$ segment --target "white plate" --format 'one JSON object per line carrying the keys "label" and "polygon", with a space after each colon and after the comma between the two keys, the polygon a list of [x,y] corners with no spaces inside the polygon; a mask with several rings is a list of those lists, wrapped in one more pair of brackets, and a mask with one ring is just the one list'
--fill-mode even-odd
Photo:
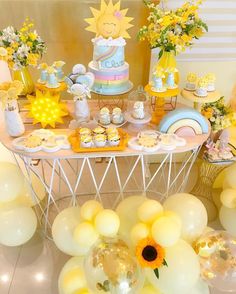
{"label": "white plate", "polygon": [[110,124],[105,125],[101,123],[100,124],[99,117],[99,113],[98,113],[94,115],[94,119],[97,123],[99,125],[105,128],[111,128],[109,127],[119,128],[126,124],[127,122],[127,121],[124,116],[124,120],[123,123],[119,124],[110,123]]}

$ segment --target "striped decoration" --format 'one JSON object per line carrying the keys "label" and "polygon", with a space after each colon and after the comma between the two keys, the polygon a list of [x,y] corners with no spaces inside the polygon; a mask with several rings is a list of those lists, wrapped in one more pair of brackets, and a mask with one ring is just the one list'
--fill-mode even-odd
{"label": "striped decoration", "polygon": [[[204,35],[200,40],[195,41],[194,46],[190,49],[189,47],[185,52],[180,54],[177,59],[181,61],[236,61],[236,0],[205,0],[201,7],[200,14],[201,18],[207,23],[209,28],[209,32]],[[185,0],[168,0],[168,8],[175,8],[180,6]]]}

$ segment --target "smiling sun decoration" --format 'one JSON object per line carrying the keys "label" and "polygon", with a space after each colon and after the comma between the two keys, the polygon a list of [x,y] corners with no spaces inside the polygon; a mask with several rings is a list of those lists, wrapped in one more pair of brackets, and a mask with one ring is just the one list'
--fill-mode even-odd
{"label": "smiling sun decoration", "polygon": [[94,17],[86,19],[85,20],[89,25],[86,30],[96,33],[96,37],[101,36],[105,38],[112,38],[114,39],[120,37],[126,38],[130,38],[130,36],[127,31],[127,30],[133,26],[130,22],[134,19],[131,17],[126,17],[128,9],[120,10],[120,1],[115,4],[112,3],[112,0],[110,0],[108,4],[103,0],[101,0],[101,5],[100,10],[95,9],[90,7],[91,10]]}

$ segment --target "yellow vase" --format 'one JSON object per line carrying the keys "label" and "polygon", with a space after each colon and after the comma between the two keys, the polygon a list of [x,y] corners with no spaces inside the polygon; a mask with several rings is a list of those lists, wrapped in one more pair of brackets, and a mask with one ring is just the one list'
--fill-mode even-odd
{"label": "yellow vase", "polygon": [[[163,53],[159,60],[158,61],[158,65],[164,69],[171,68],[177,68],[177,64],[175,55],[173,51],[167,52],[168,51],[163,51]],[[178,84],[179,82],[179,72],[176,72],[175,75],[175,83]]]}
{"label": "yellow vase", "polygon": [[27,67],[24,67],[18,70],[13,70],[13,78],[14,80],[18,80],[22,82],[24,86],[24,88],[21,94],[21,95],[25,95],[25,96],[34,92],[34,83],[32,79],[31,75]]}

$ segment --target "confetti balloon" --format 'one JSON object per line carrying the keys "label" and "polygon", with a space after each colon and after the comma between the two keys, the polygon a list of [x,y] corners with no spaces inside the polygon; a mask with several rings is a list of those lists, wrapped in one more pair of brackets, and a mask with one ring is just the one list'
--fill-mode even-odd
{"label": "confetti balloon", "polygon": [[196,242],[195,249],[199,257],[201,269],[201,275],[204,280],[211,286],[219,290],[227,292],[231,292],[235,291],[236,287],[236,239],[224,231],[214,231],[208,233],[204,235]]}
{"label": "confetti balloon", "polygon": [[124,241],[117,238],[104,238],[93,246],[89,254],[85,257],[84,268],[87,281],[92,293],[101,293],[122,294],[134,294],[139,293],[139,290],[142,289],[144,281],[144,275],[135,258]]}

